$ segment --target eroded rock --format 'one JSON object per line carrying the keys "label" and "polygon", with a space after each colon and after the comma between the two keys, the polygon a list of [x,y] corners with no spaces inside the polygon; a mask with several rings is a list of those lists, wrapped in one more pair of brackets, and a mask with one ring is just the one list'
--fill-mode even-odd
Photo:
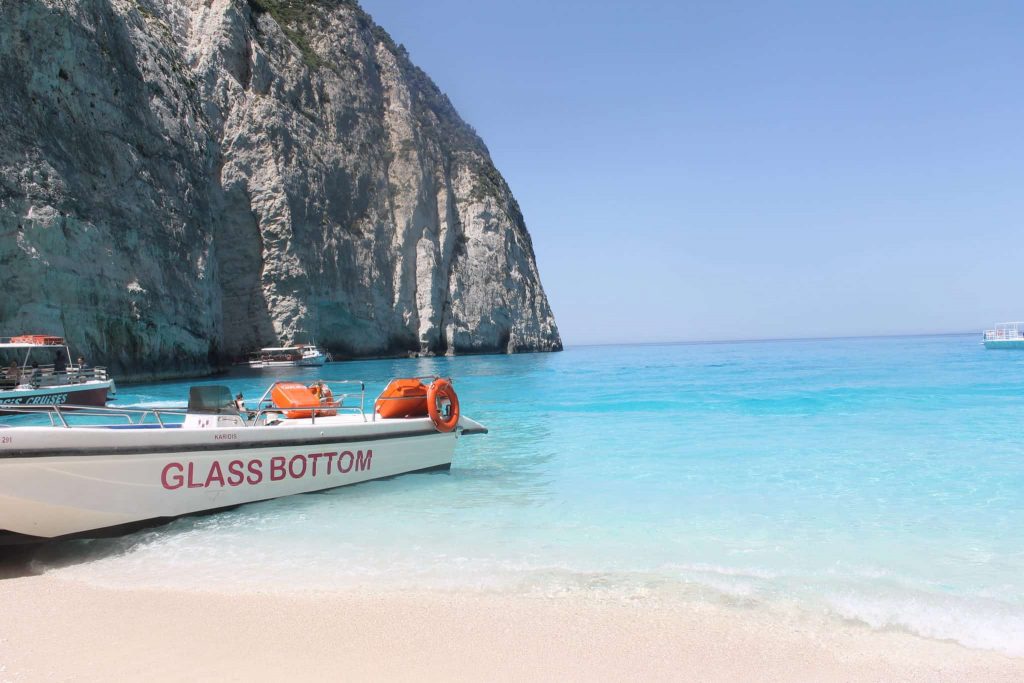
{"label": "eroded rock", "polygon": [[134,377],[203,372],[259,346],[315,340],[339,356],[560,350],[557,327],[542,288],[530,239],[517,204],[481,141],[427,76],[353,2],[266,0],[0,0],[0,285],[0,331],[65,334],[78,351]]}

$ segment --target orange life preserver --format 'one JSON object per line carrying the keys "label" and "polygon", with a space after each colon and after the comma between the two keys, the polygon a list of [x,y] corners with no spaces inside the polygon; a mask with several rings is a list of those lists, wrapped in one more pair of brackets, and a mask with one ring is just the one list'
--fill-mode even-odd
{"label": "orange life preserver", "polygon": [[[427,391],[427,406],[429,415],[439,432],[451,432],[458,424],[460,412],[458,397],[449,379],[437,378],[430,385]],[[442,413],[438,406],[439,401],[448,401],[446,415]]]}

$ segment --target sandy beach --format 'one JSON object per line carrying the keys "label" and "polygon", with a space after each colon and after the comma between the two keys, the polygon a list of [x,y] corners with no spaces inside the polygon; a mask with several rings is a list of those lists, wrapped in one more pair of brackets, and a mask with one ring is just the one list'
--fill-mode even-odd
{"label": "sandy beach", "polygon": [[229,576],[214,592],[106,589],[47,575],[10,578],[0,581],[0,681],[73,680],[280,680],[284,678],[378,680],[747,680],[961,680],[1018,681],[1024,678],[1024,660],[895,632],[877,633],[857,624],[813,624],[769,617],[751,609],[693,605],[621,604],[586,598],[545,599],[473,593],[365,594],[353,592],[284,594],[278,593],[232,594]]}

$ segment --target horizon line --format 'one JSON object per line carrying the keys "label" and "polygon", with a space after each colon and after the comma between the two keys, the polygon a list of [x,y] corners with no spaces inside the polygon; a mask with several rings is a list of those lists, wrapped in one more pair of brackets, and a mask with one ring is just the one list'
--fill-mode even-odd
{"label": "horizon line", "polygon": [[981,334],[975,331],[959,331],[957,332],[896,333],[884,334],[867,334],[828,336],[791,337],[750,338],[726,339],[684,340],[602,342],[565,344],[566,347],[632,346],[681,345],[748,343],[798,341],[820,341],[920,337],[966,336]]}

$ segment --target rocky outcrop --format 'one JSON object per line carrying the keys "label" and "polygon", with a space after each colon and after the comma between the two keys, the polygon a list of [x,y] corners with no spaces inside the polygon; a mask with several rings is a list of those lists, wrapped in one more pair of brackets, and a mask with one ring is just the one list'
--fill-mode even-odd
{"label": "rocky outcrop", "polygon": [[537,271],[531,240],[516,201],[476,133],[458,115],[447,98],[367,14],[347,0],[0,0],[0,333],[36,332],[68,336],[76,350],[134,376],[203,372],[259,346],[315,340],[339,356],[558,350],[562,344]]}

